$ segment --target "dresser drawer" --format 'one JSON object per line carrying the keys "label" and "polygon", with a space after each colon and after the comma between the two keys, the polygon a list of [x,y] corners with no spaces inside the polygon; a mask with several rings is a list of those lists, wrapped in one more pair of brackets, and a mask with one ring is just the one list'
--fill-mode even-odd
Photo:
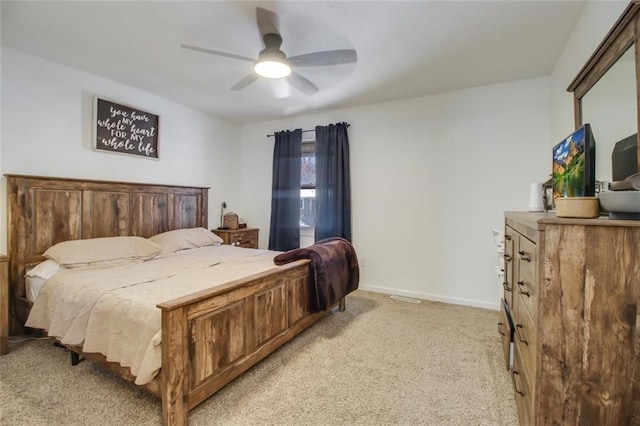
{"label": "dresser drawer", "polygon": [[524,237],[520,237],[519,242],[519,247],[516,256],[518,267],[518,272],[514,290],[514,302],[517,306],[518,313],[524,307],[528,310],[534,322],[537,316],[537,302],[538,294],[537,275],[536,271],[537,267],[537,253],[536,244]]}
{"label": "dresser drawer", "polygon": [[514,346],[517,346],[520,358],[520,368],[525,370],[531,382],[535,377],[534,373],[536,365],[536,348],[537,338],[535,326],[528,312],[525,310],[520,312],[513,318],[514,324]]}
{"label": "dresser drawer", "polygon": [[242,228],[244,229],[232,230],[213,230],[211,231],[222,238],[223,244],[246,248],[258,248],[258,242],[259,228]]}
{"label": "dresser drawer", "polygon": [[515,254],[514,245],[518,237],[516,231],[506,225],[505,230],[504,270],[503,293],[504,299],[511,308],[514,302],[513,293],[515,283],[514,280],[514,263],[515,261],[514,256]]}
{"label": "dresser drawer", "polygon": [[512,349],[513,335],[514,335],[508,306],[502,298],[501,303],[501,311],[500,320],[498,324],[498,331],[501,337],[503,348],[503,353],[504,353],[506,369],[510,370],[512,366]]}
{"label": "dresser drawer", "polygon": [[257,230],[248,230],[250,231],[235,232],[230,235],[230,244],[240,247],[249,248],[257,248],[258,244],[258,234]]}
{"label": "dresser drawer", "polygon": [[521,426],[526,426],[533,425],[534,389],[527,373],[525,369],[522,368],[522,358],[519,350],[520,346],[515,344],[514,365],[511,373],[519,421]]}

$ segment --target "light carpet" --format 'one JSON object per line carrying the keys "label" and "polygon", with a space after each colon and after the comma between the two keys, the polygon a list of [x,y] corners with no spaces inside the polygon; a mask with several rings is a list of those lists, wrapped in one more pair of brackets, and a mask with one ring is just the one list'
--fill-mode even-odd
{"label": "light carpet", "polygon": [[[432,302],[414,304],[391,299],[387,296],[359,290],[347,297],[346,312],[333,312],[217,393],[190,413],[189,425],[517,425],[515,402],[509,375],[506,370],[497,328],[498,312],[468,307]],[[67,353],[45,339],[12,344],[10,353],[0,358],[0,425],[159,425],[162,421],[160,401],[87,361],[72,368]]]}

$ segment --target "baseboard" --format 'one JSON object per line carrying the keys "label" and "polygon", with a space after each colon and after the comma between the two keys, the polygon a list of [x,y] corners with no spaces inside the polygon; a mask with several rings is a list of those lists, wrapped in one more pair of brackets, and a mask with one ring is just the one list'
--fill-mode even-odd
{"label": "baseboard", "polygon": [[499,302],[491,303],[470,299],[452,297],[418,292],[406,291],[385,287],[368,285],[360,283],[359,285],[359,289],[372,292],[393,295],[393,294],[403,296],[426,300],[458,305],[468,306],[499,311]]}

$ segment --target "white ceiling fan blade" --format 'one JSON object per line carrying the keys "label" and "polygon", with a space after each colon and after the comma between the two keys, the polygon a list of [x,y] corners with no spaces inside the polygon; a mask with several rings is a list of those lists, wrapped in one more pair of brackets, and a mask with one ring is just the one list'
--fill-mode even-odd
{"label": "white ceiling fan blade", "polygon": [[257,80],[257,76],[256,74],[252,72],[252,73],[248,75],[233,85],[229,90],[234,91],[240,90],[246,87],[252,83],[256,80]]}
{"label": "white ceiling fan blade", "polygon": [[319,51],[306,54],[289,57],[288,60],[292,66],[302,67],[309,66],[322,66],[337,65],[357,62],[357,52],[352,49],[343,49],[341,50]]}
{"label": "white ceiling fan blade", "polygon": [[287,77],[287,81],[294,87],[302,92],[306,94],[311,95],[315,94],[320,89],[316,86],[307,79],[299,74],[292,71],[290,75]]}
{"label": "white ceiling fan blade", "polygon": [[262,39],[267,34],[279,34],[278,27],[278,19],[276,14],[268,10],[264,9],[260,7],[256,7],[256,13],[257,25]]}
{"label": "white ceiling fan blade", "polygon": [[251,58],[240,55],[238,55],[231,53],[204,48],[196,46],[181,44],[180,46],[183,48],[201,52],[204,53],[225,57],[241,60],[252,62],[256,60]]}

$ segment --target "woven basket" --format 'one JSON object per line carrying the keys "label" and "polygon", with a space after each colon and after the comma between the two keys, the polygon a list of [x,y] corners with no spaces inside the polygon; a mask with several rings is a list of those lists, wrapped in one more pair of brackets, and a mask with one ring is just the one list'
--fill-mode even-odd
{"label": "woven basket", "polygon": [[568,197],[566,198],[558,198],[555,200],[556,204],[556,216],[559,217],[588,218],[597,218],[599,215],[599,205],[597,197]]}

